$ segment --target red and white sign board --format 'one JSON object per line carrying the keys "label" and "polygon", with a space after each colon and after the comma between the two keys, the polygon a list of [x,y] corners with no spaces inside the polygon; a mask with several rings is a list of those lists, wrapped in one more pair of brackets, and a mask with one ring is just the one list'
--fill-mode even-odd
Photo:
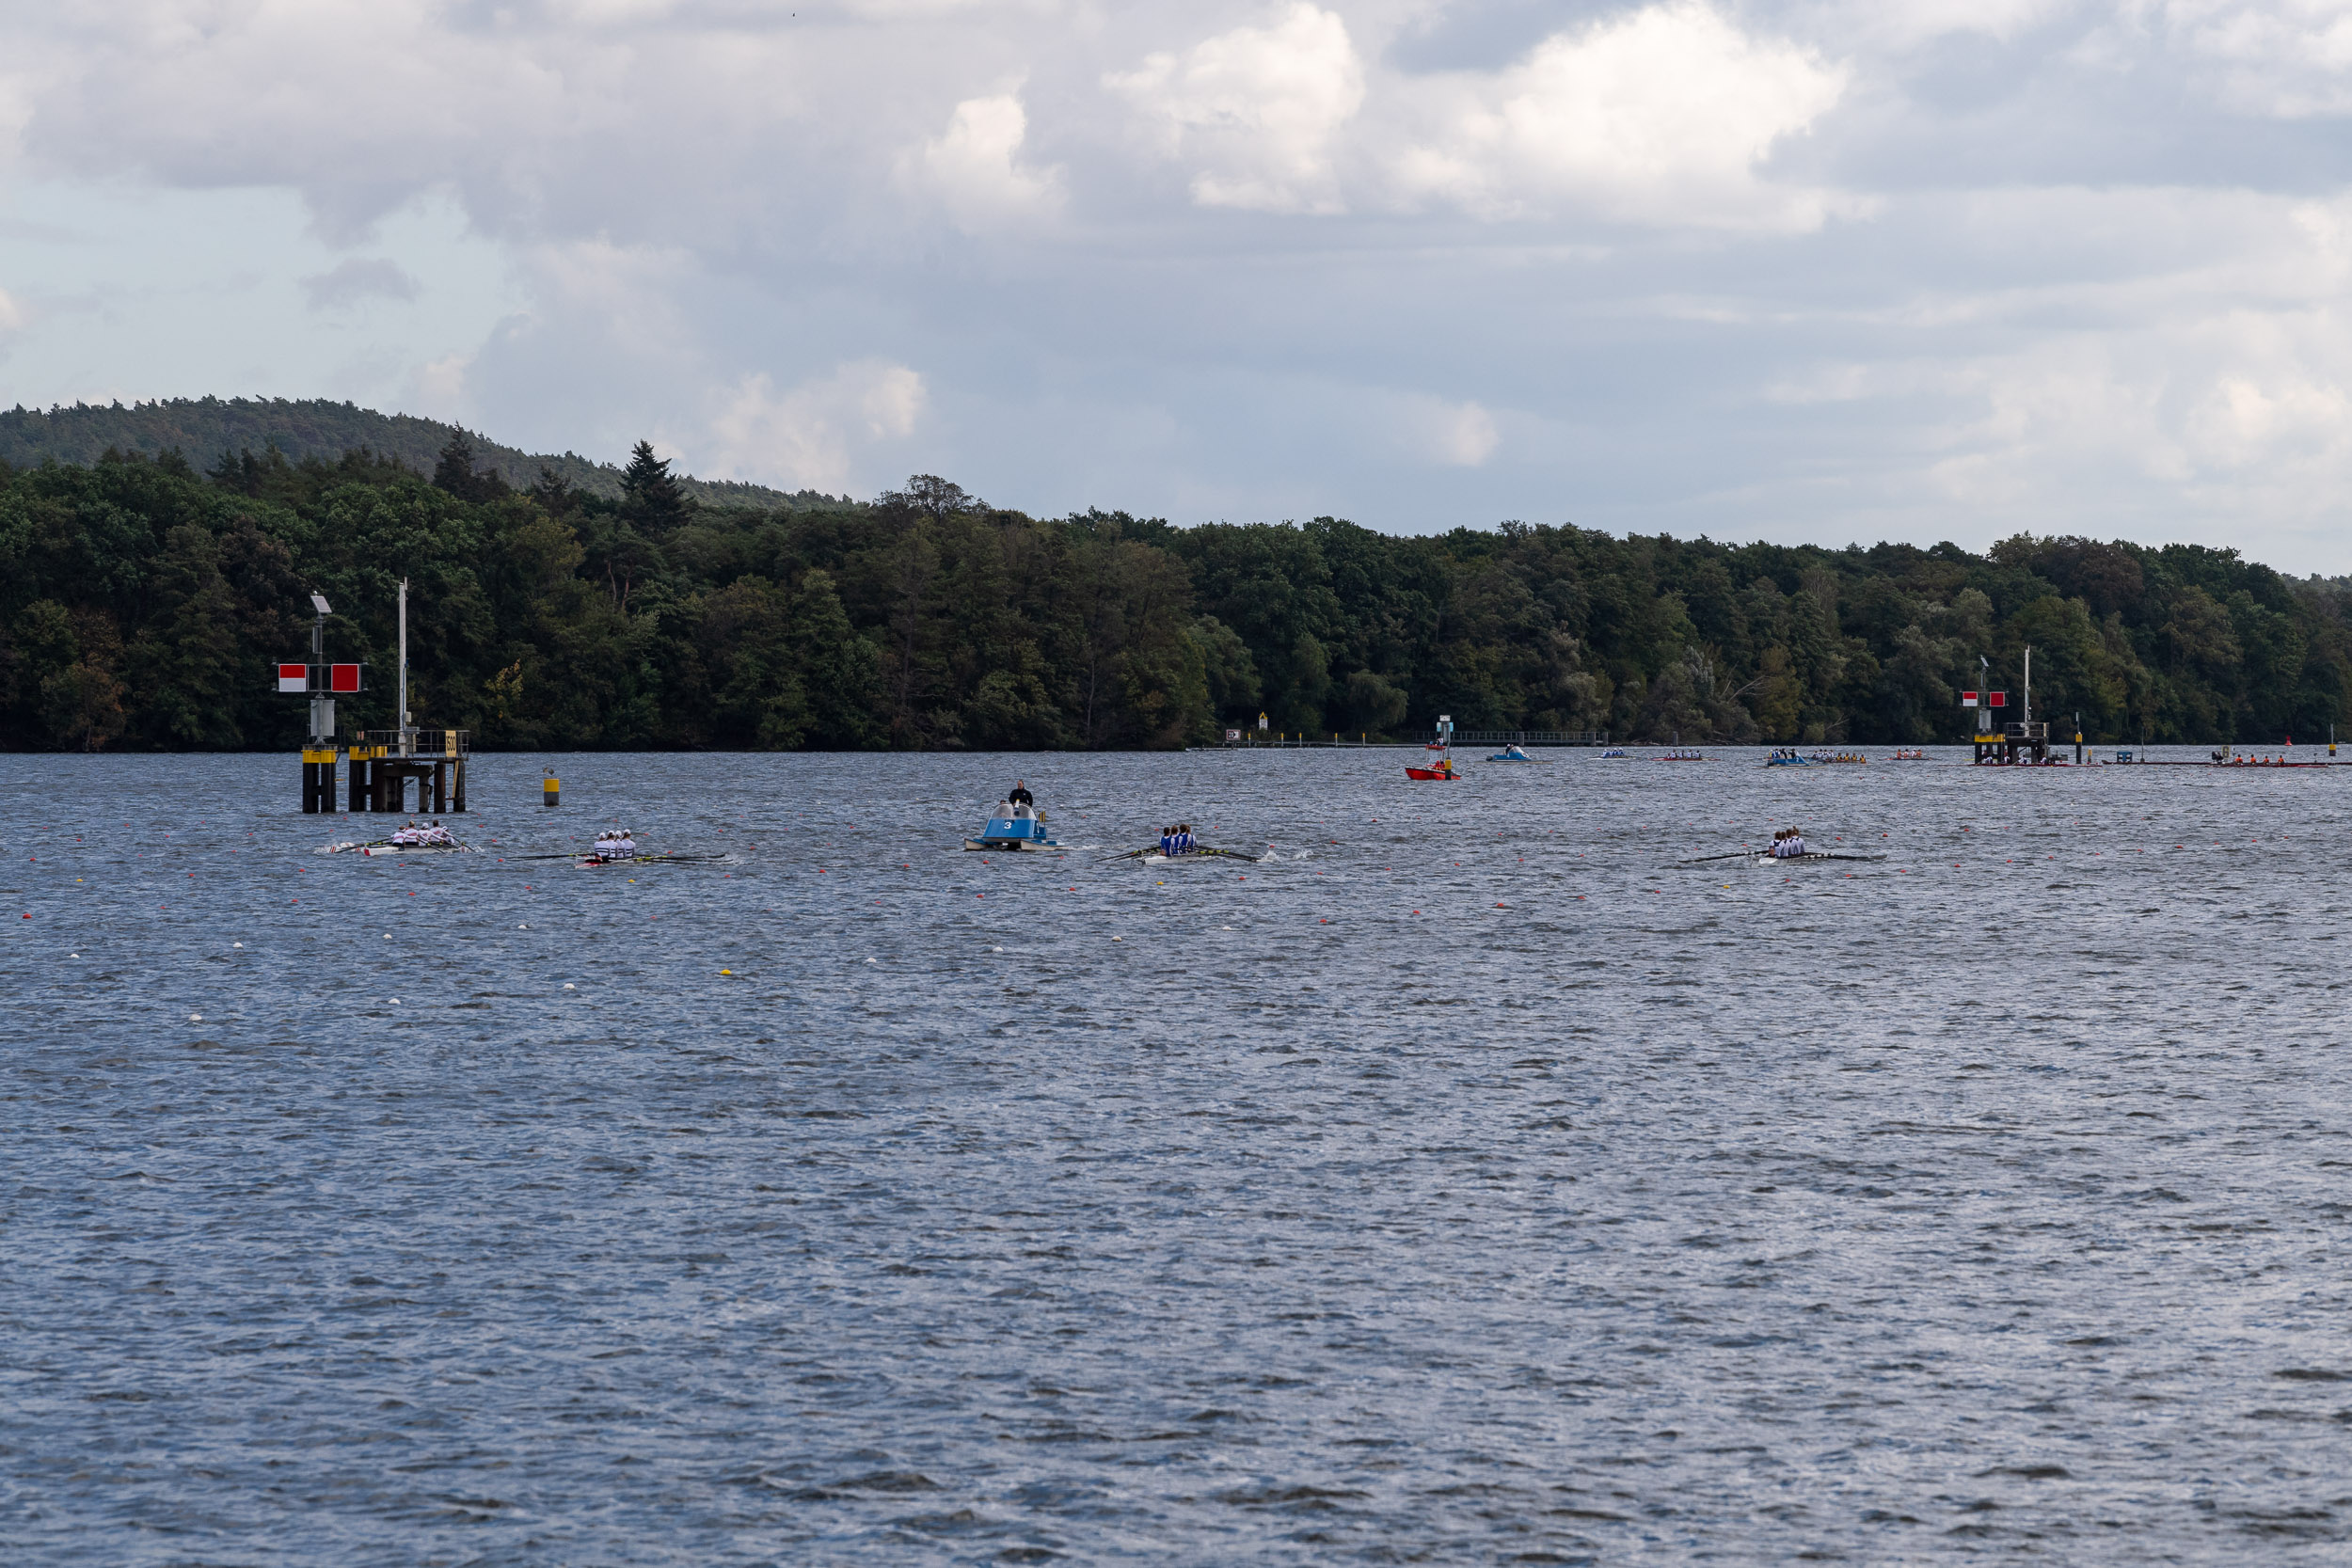
{"label": "red and white sign board", "polygon": [[276,689],[282,693],[301,693],[309,690],[309,666],[299,663],[281,663],[277,666],[278,684]]}
{"label": "red and white sign board", "polygon": [[1979,701],[1980,693],[1975,690],[1963,690],[1960,695],[1960,706],[1970,707],[1979,705]]}

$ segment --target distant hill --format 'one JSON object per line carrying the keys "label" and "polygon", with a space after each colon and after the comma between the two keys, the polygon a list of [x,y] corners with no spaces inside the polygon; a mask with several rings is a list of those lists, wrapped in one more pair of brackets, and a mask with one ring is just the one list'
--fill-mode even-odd
{"label": "distant hill", "polygon": [[[272,443],[295,462],[313,456],[332,461],[350,449],[366,448],[430,475],[444,444],[462,427],[403,414],[384,415],[346,402],[201,398],[123,404],[57,406],[46,411],[19,407],[0,414],[0,461],[17,467],[36,466],[45,457],[74,466],[93,464],[110,448],[153,455],[175,446],[199,470],[211,467],[224,451],[264,451]],[[496,467],[517,488],[530,485],[544,466],[579,490],[612,498],[621,493],[621,468],[574,454],[530,454],[467,431],[481,467]],[[790,493],[745,483],[679,477],[684,492],[706,505],[770,509],[834,505],[837,499],[812,490]]]}

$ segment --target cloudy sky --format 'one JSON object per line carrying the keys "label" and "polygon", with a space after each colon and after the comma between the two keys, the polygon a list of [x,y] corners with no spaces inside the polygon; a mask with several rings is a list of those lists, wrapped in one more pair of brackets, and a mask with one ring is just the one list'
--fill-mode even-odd
{"label": "cloudy sky", "polygon": [[921,469],[1035,513],[1117,506],[1182,522],[1342,515],[1394,531],[1523,520],[1744,539],[1985,543],[2022,530],[2234,545],[2293,571],[2351,572],[2352,0],[1193,0],[1188,5],[993,0],[0,0],[0,405],[197,394],[321,395],[460,420],[511,443],[615,457],[643,434],[698,473],[866,495]]}

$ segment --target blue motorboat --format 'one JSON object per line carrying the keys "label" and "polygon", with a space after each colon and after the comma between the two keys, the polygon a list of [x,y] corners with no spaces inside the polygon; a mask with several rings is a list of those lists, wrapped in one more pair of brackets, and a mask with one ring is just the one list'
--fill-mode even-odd
{"label": "blue motorboat", "polygon": [[1507,744],[1503,752],[1487,756],[1486,760],[1491,763],[1534,763],[1545,760],[1533,758],[1518,743]]}
{"label": "blue motorboat", "polygon": [[963,839],[963,849],[970,850],[1041,851],[1059,848],[1057,843],[1047,835],[1043,816],[1032,813],[1018,813],[1008,816],[992,816],[979,835]]}

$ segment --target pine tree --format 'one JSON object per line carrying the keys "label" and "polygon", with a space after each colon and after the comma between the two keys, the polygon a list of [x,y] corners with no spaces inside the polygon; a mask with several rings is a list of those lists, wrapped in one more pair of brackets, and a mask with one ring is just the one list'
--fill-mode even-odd
{"label": "pine tree", "polygon": [[474,477],[475,450],[462,430],[453,430],[441,450],[432,483],[438,488],[464,500],[472,499]]}
{"label": "pine tree", "polygon": [[454,429],[440,451],[432,483],[437,487],[465,501],[491,501],[511,493],[501,473],[495,468],[478,473],[475,468],[477,454],[473,445],[463,431]]}
{"label": "pine tree", "polygon": [[640,440],[635,446],[623,478],[623,515],[647,534],[658,534],[676,526],[684,518],[689,506],[681,486],[670,472],[670,460],[657,458],[649,441]]}

